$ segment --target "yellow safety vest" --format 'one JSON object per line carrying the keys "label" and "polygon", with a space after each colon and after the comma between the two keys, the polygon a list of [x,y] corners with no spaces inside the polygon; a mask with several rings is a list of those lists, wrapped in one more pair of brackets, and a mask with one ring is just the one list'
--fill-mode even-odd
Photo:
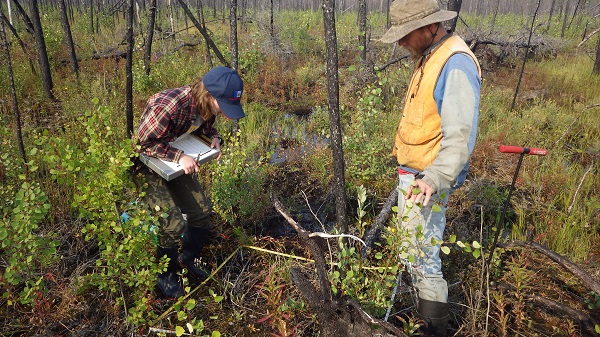
{"label": "yellow safety vest", "polygon": [[399,165],[422,171],[433,162],[439,150],[442,138],[441,125],[441,120],[434,97],[434,91],[439,76],[448,59],[455,53],[464,53],[470,55],[477,66],[480,77],[481,70],[477,59],[462,39],[458,35],[453,35],[444,41],[430,54],[418,64],[414,72],[406,95],[404,108],[395,139],[392,155],[396,157]]}

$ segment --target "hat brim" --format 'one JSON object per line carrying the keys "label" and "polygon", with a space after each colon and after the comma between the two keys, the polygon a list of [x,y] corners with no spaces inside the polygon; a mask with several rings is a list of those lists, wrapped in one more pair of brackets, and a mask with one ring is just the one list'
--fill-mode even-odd
{"label": "hat brim", "polygon": [[225,116],[230,119],[239,119],[245,117],[245,114],[239,100],[235,101],[231,101],[227,99],[217,100],[219,107]]}
{"label": "hat brim", "polygon": [[407,35],[411,32],[417,29],[433,23],[441,22],[449,20],[454,18],[458,15],[455,11],[440,10],[430,15],[418,20],[410,21],[406,23],[399,25],[395,25],[388,29],[380,39],[381,42],[386,43],[393,43],[401,39]]}

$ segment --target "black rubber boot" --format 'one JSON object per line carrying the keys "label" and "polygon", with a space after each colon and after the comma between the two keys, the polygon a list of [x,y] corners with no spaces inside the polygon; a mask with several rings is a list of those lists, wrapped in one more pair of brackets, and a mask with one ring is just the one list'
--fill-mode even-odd
{"label": "black rubber boot", "polygon": [[208,278],[209,274],[204,267],[203,267],[198,263],[197,258],[203,247],[208,240],[210,232],[208,229],[194,227],[187,225],[182,239],[182,253],[178,256],[179,263],[182,267],[186,268],[190,276],[199,279],[204,279]]}
{"label": "black rubber boot", "polygon": [[449,315],[449,307],[448,303],[432,301],[419,298],[418,310],[417,311],[419,317],[424,321],[420,329],[421,335],[427,337],[443,337],[447,336],[447,330]]}
{"label": "black rubber boot", "polygon": [[177,258],[178,248],[176,247],[165,248],[159,246],[157,249],[157,258],[159,259],[166,255],[170,259],[168,263],[166,271],[158,275],[157,282],[157,286],[165,297],[172,300],[180,297],[184,295],[183,287],[177,274],[178,267]]}

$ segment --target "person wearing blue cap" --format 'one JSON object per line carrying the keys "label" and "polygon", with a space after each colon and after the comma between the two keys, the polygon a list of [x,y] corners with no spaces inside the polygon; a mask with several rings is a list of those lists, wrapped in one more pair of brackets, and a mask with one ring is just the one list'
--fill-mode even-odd
{"label": "person wearing blue cap", "polygon": [[[159,218],[157,257],[159,259],[166,255],[169,260],[166,271],[158,275],[157,286],[166,298],[173,299],[183,296],[183,288],[177,272],[180,266],[188,270],[189,275],[195,278],[207,278],[209,273],[198,263],[198,256],[210,237],[213,213],[208,195],[196,175],[199,170],[196,160],[168,143],[186,133],[202,134],[212,139],[211,147],[220,150],[221,138],[213,125],[218,115],[222,115],[230,119],[239,119],[245,117],[241,102],[243,91],[243,82],[236,71],[228,67],[220,66],[212,69],[202,77],[183,87],[165,90],[155,94],[147,100],[137,131],[140,152],[149,156],[178,163],[183,167],[185,174],[168,182],[137,160],[134,171],[134,178],[139,185],[148,184],[143,200],[153,209],[167,215]],[[181,238],[181,253],[178,252]]]}

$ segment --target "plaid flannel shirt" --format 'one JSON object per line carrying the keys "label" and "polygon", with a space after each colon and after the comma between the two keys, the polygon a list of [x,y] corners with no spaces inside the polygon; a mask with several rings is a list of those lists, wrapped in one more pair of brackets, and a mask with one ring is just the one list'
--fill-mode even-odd
{"label": "plaid flannel shirt", "polygon": [[[190,127],[199,116],[194,100],[191,94],[191,89],[188,85],[183,87],[165,90],[155,94],[148,99],[141,117],[141,121],[137,131],[137,136],[141,145],[141,151],[150,156],[174,162],[178,162],[183,152],[176,148],[172,147],[169,143],[188,131]],[[213,126],[215,120],[215,116],[204,122],[200,128],[194,133],[202,133],[210,138],[214,137],[218,137],[218,132]]]}

